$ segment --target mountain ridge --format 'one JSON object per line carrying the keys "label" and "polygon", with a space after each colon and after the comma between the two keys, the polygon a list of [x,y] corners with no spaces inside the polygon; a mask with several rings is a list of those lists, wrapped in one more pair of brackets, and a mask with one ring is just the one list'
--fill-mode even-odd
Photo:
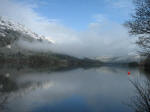
{"label": "mountain ridge", "polygon": [[34,43],[35,44],[45,44],[50,45],[54,42],[52,41],[51,41],[45,37],[37,34],[33,32],[29,29],[27,28],[23,25],[13,21],[14,20],[10,20],[4,17],[0,17],[0,47],[6,47],[10,48],[14,47],[15,49],[20,47],[21,48],[26,47],[21,45],[25,44],[32,45],[33,41]]}

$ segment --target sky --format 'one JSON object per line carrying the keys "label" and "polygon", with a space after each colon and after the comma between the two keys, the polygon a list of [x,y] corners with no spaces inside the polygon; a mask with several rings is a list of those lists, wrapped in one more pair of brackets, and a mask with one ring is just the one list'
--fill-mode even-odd
{"label": "sky", "polygon": [[124,22],[130,19],[130,16],[133,11],[133,7],[132,0],[0,0],[0,16],[4,16],[15,21],[20,23],[24,25],[28,28],[37,33],[55,41],[55,45],[52,48],[53,51],[64,53],[75,56],[82,57],[87,57],[108,56],[120,56],[125,55],[134,54],[137,48],[134,43],[135,39],[128,35],[127,29],[123,25]]}
{"label": "sky", "polygon": [[103,16],[105,16],[111,20],[119,23],[123,23],[129,17],[129,13],[131,10],[132,5],[131,0],[14,0],[18,2],[20,2],[21,1],[33,5],[35,11],[40,15],[49,18],[47,19],[52,19],[60,21],[63,24],[68,27],[72,28],[77,31],[84,30],[87,28],[89,23],[95,21],[95,20],[98,16],[98,19],[104,19]]}

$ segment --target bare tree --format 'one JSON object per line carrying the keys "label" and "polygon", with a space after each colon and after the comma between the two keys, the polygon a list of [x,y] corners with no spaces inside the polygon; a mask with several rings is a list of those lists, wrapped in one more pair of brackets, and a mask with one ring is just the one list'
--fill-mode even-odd
{"label": "bare tree", "polygon": [[130,80],[133,85],[136,89],[136,93],[134,97],[132,97],[130,106],[136,111],[134,112],[150,112],[150,80],[147,79],[147,80],[143,82],[143,84],[138,81],[134,81]]}
{"label": "bare tree", "polygon": [[125,26],[128,27],[129,31],[130,34],[135,36],[139,37],[138,41],[136,43],[140,46],[142,50],[139,52],[143,54],[143,55],[150,56],[150,0],[133,0],[133,2],[135,6],[135,11],[130,20],[125,23]]}

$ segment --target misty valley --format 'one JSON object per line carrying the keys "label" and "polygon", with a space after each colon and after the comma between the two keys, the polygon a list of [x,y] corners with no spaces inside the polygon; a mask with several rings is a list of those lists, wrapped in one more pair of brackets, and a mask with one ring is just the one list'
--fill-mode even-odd
{"label": "misty valley", "polygon": [[0,112],[150,112],[150,0],[0,0]]}

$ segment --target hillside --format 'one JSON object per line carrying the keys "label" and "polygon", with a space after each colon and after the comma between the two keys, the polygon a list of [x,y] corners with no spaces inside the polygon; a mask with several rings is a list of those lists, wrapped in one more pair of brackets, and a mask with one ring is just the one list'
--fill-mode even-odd
{"label": "hillside", "polygon": [[43,36],[40,36],[37,34],[28,29],[24,26],[11,20],[9,20],[3,17],[0,17],[0,63],[13,64],[22,65],[26,65],[32,67],[50,67],[54,69],[69,67],[86,66],[98,66],[102,63],[100,61],[89,59],[81,59],[63,54],[55,53],[51,51],[51,45],[55,44],[50,40]]}
{"label": "hillside", "polygon": [[28,45],[33,44],[49,44],[49,45],[53,43],[53,42],[46,38],[47,37],[41,36],[33,32],[29,29],[25,27],[25,26],[8,19],[3,17],[0,17],[0,47],[14,48],[16,49],[27,48],[24,44]]}

